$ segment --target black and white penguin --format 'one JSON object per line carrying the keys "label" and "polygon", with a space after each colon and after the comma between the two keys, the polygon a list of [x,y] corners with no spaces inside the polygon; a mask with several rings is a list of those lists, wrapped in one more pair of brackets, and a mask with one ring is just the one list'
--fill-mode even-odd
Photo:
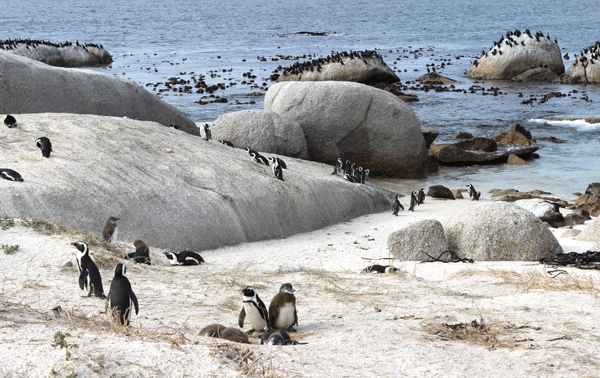
{"label": "black and white penguin", "polygon": [[71,244],[76,247],[78,251],[76,255],[77,264],[79,272],[79,285],[81,290],[87,289],[88,291],[87,297],[94,295],[95,297],[105,298],[100,272],[95,264],[89,255],[89,248],[87,244],[75,242]]}
{"label": "black and white penguin", "polygon": [[269,309],[269,323],[272,329],[286,329],[289,331],[295,332],[294,325],[298,326],[298,320],[296,308],[296,299],[294,295],[295,291],[290,283],[286,283],[281,285],[279,293],[275,295],[270,304]]}
{"label": "black and white penguin", "polygon": [[342,172],[343,162],[342,158],[338,158],[337,162],[334,167],[334,171],[333,171],[332,175],[338,175]]}
{"label": "black and white penguin", "polygon": [[391,265],[381,265],[375,264],[377,265],[371,265],[361,271],[364,273],[392,273],[398,270],[398,269]]}
{"label": "black and white penguin", "polygon": [[308,344],[303,342],[298,342],[292,339],[286,331],[279,329],[274,329],[264,333],[260,336],[261,344],[268,345],[291,345]]}
{"label": "black and white penguin", "polygon": [[257,162],[261,164],[264,164],[268,166],[270,165],[268,161],[265,157],[261,155],[257,152],[250,152],[250,155],[253,161]]}
{"label": "black and white penguin", "polygon": [[136,315],[139,313],[138,301],[136,296],[126,275],[126,266],[120,262],[116,267],[114,276],[111,284],[109,293],[107,298],[108,302],[108,307],[111,311],[114,307],[118,313],[119,319],[122,325],[129,325],[129,320],[132,310],[132,306],[134,307]]}
{"label": "black and white penguin", "polygon": [[47,137],[41,137],[37,139],[36,139],[35,143],[38,148],[42,151],[42,156],[46,158],[49,158],[52,151],[52,145],[50,141]]}
{"label": "black and white penguin", "polygon": [[246,333],[251,334],[255,331],[265,331],[269,329],[269,319],[266,307],[263,302],[259,297],[254,288],[248,286],[242,290],[243,298],[243,306],[240,312],[238,323],[239,327],[243,329],[244,322],[247,317],[252,329]]}
{"label": "black and white penguin", "polygon": [[134,241],[134,245],[137,251],[129,253],[124,257],[127,259],[133,259],[137,263],[143,263],[151,266],[150,252],[149,247],[142,241],[138,239]]}
{"label": "black and white penguin", "polygon": [[277,157],[268,157],[268,161],[272,164],[275,164],[276,161],[282,169],[287,169],[287,166],[283,160]]}
{"label": "black and white penguin", "polygon": [[351,177],[352,175],[352,165],[349,160],[346,160],[345,166],[344,169],[344,176],[346,179],[346,176]]}
{"label": "black and white penguin", "polygon": [[225,145],[230,147],[234,147],[233,143],[229,141],[225,140],[219,140],[217,141]]}
{"label": "black and white penguin", "polygon": [[204,123],[201,127],[204,133],[205,137],[204,139],[207,141],[212,139],[211,130],[210,131],[210,126],[208,123]]}
{"label": "black and white penguin", "polygon": [[420,188],[418,194],[417,200],[417,204],[419,205],[424,203],[425,197],[424,188]]}
{"label": "black and white penguin", "polygon": [[171,265],[199,265],[205,262],[203,258],[199,254],[195,252],[185,250],[180,252],[164,252],[165,256],[168,258]]}
{"label": "black and white penguin", "polygon": [[102,236],[104,240],[110,243],[115,243],[117,239],[118,233],[118,227],[117,222],[119,218],[112,216],[107,219],[102,231]]}
{"label": "black and white penguin", "polygon": [[5,119],[4,118],[4,123],[8,128],[12,128],[16,127],[17,123],[16,118],[11,115],[7,115]]}
{"label": "black and white penguin", "polygon": [[416,192],[414,191],[412,191],[411,196],[410,206],[408,210],[409,211],[414,211],[414,207],[418,204],[418,201],[416,196]]}
{"label": "black and white penguin", "polygon": [[272,166],[273,173],[276,178],[282,181],[284,181],[282,174],[282,169],[277,160],[274,160],[274,164]]}
{"label": "black and white penguin", "polygon": [[404,209],[403,205],[400,202],[399,198],[399,194],[396,194],[396,196],[393,205],[392,204],[393,215],[397,216],[399,211],[403,211]]}
{"label": "black and white penguin", "polygon": [[477,192],[474,187],[470,184],[467,184],[467,188],[469,189],[469,197],[470,195],[472,202],[473,200],[477,201],[479,200],[481,193],[482,192]]}
{"label": "black and white penguin", "polygon": [[361,182],[363,175],[363,169],[362,167],[358,167],[354,172],[354,182],[358,183],[362,183]]}
{"label": "black and white penguin", "polygon": [[7,180],[14,181],[19,181],[19,182],[23,181],[23,179],[19,173],[11,169],[5,168],[0,168],[0,177]]}

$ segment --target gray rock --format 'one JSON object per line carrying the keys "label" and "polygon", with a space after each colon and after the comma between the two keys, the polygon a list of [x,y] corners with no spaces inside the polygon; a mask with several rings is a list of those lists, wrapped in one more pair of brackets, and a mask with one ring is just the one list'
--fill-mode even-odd
{"label": "gray rock", "polygon": [[594,60],[594,64],[591,63],[592,57],[600,52],[600,40],[587,48],[588,51],[582,56],[578,57],[575,61],[564,74],[560,76],[559,81],[565,84],[600,84],[600,65],[597,58]]}
{"label": "gray rock", "polygon": [[424,252],[436,258],[443,252],[448,250],[448,244],[444,235],[444,230],[441,223],[434,219],[419,219],[402,226],[399,230],[392,233],[388,238],[388,250],[400,261],[421,261],[430,259]]}
{"label": "gray rock", "polygon": [[588,226],[584,228],[577,238],[578,241],[593,242],[600,243],[600,218],[596,218],[595,220],[591,222]]}
{"label": "gray rock", "polygon": [[574,212],[564,216],[564,225],[566,226],[570,226],[584,224],[587,219],[583,216]]}
{"label": "gray rock", "polygon": [[[560,48],[557,44],[543,36],[537,40],[534,35],[532,39],[527,34],[523,34],[519,37],[511,37],[518,43],[512,47],[503,42],[500,48],[494,47],[485,55],[479,58],[476,65],[474,64],[468,71],[467,76],[474,79],[495,80],[510,80],[519,75],[531,69],[540,67],[540,64],[557,75],[562,75],[565,71]],[[525,47],[520,43],[524,41]],[[491,54],[495,50],[497,54]]]}
{"label": "gray rock", "polygon": [[457,82],[454,80],[440,75],[435,72],[431,72],[423,75],[417,79],[415,79],[423,84],[441,85],[446,84],[452,84]]}
{"label": "gray rock", "polygon": [[422,133],[425,140],[426,146],[426,150],[427,148],[428,150],[435,140],[439,135],[439,130],[435,128],[421,128]]}
{"label": "gray rock", "polygon": [[588,185],[584,194],[597,197],[600,198],[600,183],[592,183]]}
{"label": "gray rock", "polygon": [[512,81],[519,82],[537,82],[541,81],[552,82],[556,81],[560,77],[556,73],[548,69],[540,67],[528,70],[512,78]]}
{"label": "gray rock", "polygon": [[10,50],[2,50],[14,54],[45,63],[49,65],[61,67],[71,67],[96,66],[109,64],[113,61],[111,55],[104,48],[90,47],[86,47],[75,45],[61,47],[57,47],[50,45],[39,44],[34,47],[23,44],[18,44],[17,47]]}
{"label": "gray rock", "polygon": [[278,83],[270,87],[265,96],[264,109],[282,114],[296,121],[303,129],[307,142],[310,159],[332,165],[341,157],[370,170],[372,175],[385,175],[396,178],[420,178],[426,176],[428,159],[424,139],[417,118],[409,106],[388,92],[357,83],[328,81],[330,82],[288,82]]}
{"label": "gray rock", "polygon": [[454,200],[455,198],[451,190],[448,188],[442,185],[431,185],[433,186],[429,186],[427,195],[433,198],[437,198],[448,199]]}
{"label": "gray rock", "polygon": [[304,159],[309,159],[306,141],[301,127],[294,121],[276,112],[259,110],[247,110],[224,114],[213,123],[211,128],[213,140],[228,140],[240,148],[248,147],[256,151],[265,152]]}
{"label": "gray rock", "polygon": [[429,154],[434,156],[442,166],[465,166],[477,164],[481,165],[506,163],[511,153],[520,157],[528,157],[540,147],[536,146],[531,146],[516,148],[511,148],[503,151],[489,152],[465,150],[454,144],[442,144],[432,146],[429,150]]}
{"label": "gray rock", "polygon": [[547,201],[542,200],[538,199],[522,199],[524,200],[519,200],[513,203],[533,213],[536,217],[541,218],[552,216],[555,212],[555,206]]}
{"label": "gray rock", "polygon": [[176,124],[184,131],[199,136],[199,131],[194,122],[173,106],[164,102],[134,82],[111,75],[90,70],[52,67],[43,63],[6,52],[3,49],[0,53],[0,114],[43,113],[49,112],[54,113],[94,114],[152,121],[165,125]]}
{"label": "gray rock", "polygon": [[516,205],[503,202],[492,202],[476,205],[458,212],[444,222],[444,231],[449,244],[449,249],[456,252],[462,257],[471,258],[477,261],[534,261],[544,257],[551,257],[563,251],[557,240],[543,223],[530,212]]}
{"label": "gray rock", "polygon": [[[14,114],[20,126],[0,134],[0,159],[23,176],[24,182],[0,180],[0,214],[51,219],[75,229],[99,235],[107,218],[111,216],[119,217],[119,241],[143,240],[150,246],[198,251],[221,246],[288,236],[317,229],[366,214],[388,210],[393,193],[370,184],[353,184],[331,174],[331,166],[292,158],[285,158],[288,169],[283,170],[284,182],[274,178],[271,168],[251,161],[246,151],[225,146],[216,141],[209,141],[151,122],[100,116],[47,113],[43,114]],[[43,134],[52,141],[53,152],[49,159],[43,158],[33,142]]]}

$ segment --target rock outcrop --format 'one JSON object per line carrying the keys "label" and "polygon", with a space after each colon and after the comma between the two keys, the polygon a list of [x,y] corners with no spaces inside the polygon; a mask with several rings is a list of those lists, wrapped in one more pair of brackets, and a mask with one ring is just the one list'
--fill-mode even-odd
{"label": "rock outcrop", "polygon": [[427,153],[424,139],[418,120],[410,107],[390,93],[358,83],[327,81],[329,82],[288,82],[278,83],[270,87],[265,96],[264,105],[265,110],[279,113],[297,122],[303,129],[311,159],[317,161],[332,165],[341,157],[371,170],[371,176],[384,175],[396,178],[416,178],[425,177],[427,170]]}
{"label": "rock outcrop", "polygon": [[13,48],[5,51],[50,65],[60,67],[73,67],[96,66],[106,65],[113,62],[111,55],[105,49],[98,46],[89,46],[77,45],[59,46],[47,44],[40,44],[35,46],[19,43]]}
{"label": "rock outcrop", "polygon": [[426,147],[428,150],[435,140],[439,135],[439,130],[435,128],[421,128],[422,133],[425,141]]}
{"label": "rock outcrop", "polygon": [[600,183],[592,183],[588,185],[584,194],[594,196],[600,198]]}
{"label": "rock outcrop", "polygon": [[565,226],[565,221],[563,216],[558,209],[558,205],[549,201],[538,199],[525,199],[517,201],[513,203],[529,211],[541,220],[547,223],[556,228]]}
{"label": "rock outcrop", "polygon": [[573,64],[569,68],[566,73],[560,76],[559,81],[565,84],[600,84],[600,41],[598,41],[584,50],[584,55],[577,58]]}
{"label": "rock outcrop", "polygon": [[433,198],[449,199],[453,200],[455,199],[454,195],[450,189],[441,185],[431,185],[433,186],[429,186],[427,195]]}
{"label": "rock outcrop", "polygon": [[600,241],[600,218],[598,218],[592,222],[586,227],[582,231],[577,238],[578,241],[592,242],[599,243]]}
{"label": "rock outcrop", "polygon": [[519,82],[540,82],[538,81],[552,82],[556,81],[559,77],[556,73],[546,68],[541,68],[537,68],[531,69],[527,71],[512,78],[512,81]]}
{"label": "rock outcrop", "polygon": [[242,149],[248,147],[254,150],[298,158],[307,160],[309,156],[306,141],[302,129],[296,122],[276,112],[259,110],[247,110],[225,114],[218,118],[211,126],[212,137],[216,140],[227,140]]}
{"label": "rock outcrop", "polygon": [[164,102],[131,80],[123,79],[116,76],[90,70],[54,67],[4,51],[0,51],[0,114],[43,113],[47,112],[62,113],[90,114],[123,117],[157,122],[167,126],[174,124],[187,133],[199,136],[199,131],[194,122],[173,106]]}
{"label": "rock outcrop", "polygon": [[539,146],[532,146],[508,149],[501,151],[494,152],[474,151],[461,149],[456,144],[442,144],[432,146],[429,150],[429,154],[434,156],[441,165],[448,166],[459,166],[497,164],[506,163],[511,154],[524,158],[529,158],[533,152],[538,150]]}
{"label": "rock outcrop", "polygon": [[[245,150],[225,146],[216,141],[209,141],[151,122],[101,116],[45,113],[41,114],[13,114],[19,121],[18,128],[8,129],[0,135],[0,161],[21,174],[24,182],[0,180],[0,214],[11,216],[30,216],[57,221],[78,230],[100,234],[104,223],[109,216],[119,217],[119,241],[140,239],[156,247],[198,251],[221,246],[288,236],[317,229],[366,214],[388,210],[393,193],[370,184],[353,184],[331,174],[331,166],[308,161],[284,157],[287,167],[283,172],[284,181],[275,179],[270,167],[252,161]],[[49,158],[43,158],[34,141],[41,136],[49,137],[54,151]]]}
{"label": "rock outcrop", "polygon": [[592,195],[585,194],[580,196],[579,196],[575,203],[576,209],[584,209],[588,211],[592,216],[596,217],[600,216],[600,198]]}
{"label": "rock outcrop", "polygon": [[440,75],[434,72],[431,72],[424,75],[415,80],[425,84],[440,85],[447,84],[451,84],[456,83],[456,81]]}
{"label": "rock outcrop", "polygon": [[419,219],[403,226],[388,237],[388,248],[391,254],[400,261],[414,261],[431,260],[425,253],[436,258],[443,252],[448,250],[448,244],[444,235],[444,230],[441,223],[434,219]]}
{"label": "rock outcrop", "polygon": [[544,224],[530,212],[516,205],[503,202],[493,202],[473,206],[457,213],[444,222],[444,232],[449,244],[449,249],[458,253],[461,257],[474,259],[476,261],[536,261],[541,258],[554,256],[563,251],[556,239]]}
{"label": "rock outcrop", "polygon": [[509,33],[506,39],[502,36],[499,42],[494,42],[494,46],[487,52],[483,51],[483,54],[468,71],[467,76],[473,79],[492,80],[510,80],[527,71],[537,68],[544,68],[558,75],[565,73],[560,47],[553,41],[539,32],[534,35],[516,31]]}

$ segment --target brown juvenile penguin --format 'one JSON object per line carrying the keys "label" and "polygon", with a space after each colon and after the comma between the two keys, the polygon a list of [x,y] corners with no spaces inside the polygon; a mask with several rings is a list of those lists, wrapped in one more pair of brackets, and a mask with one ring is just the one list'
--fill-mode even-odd
{"label": "brown juvenile penguin", "polygon": [[110,243],[112,243],[116,242],[118,231],[117,220],[118,222],[119,218],[112,216],[107,219],[107,220],[102,231],[102,236],[104,240]]}
{"label": "brown juvenile penguin", "polygon": [[286,283],[281,285],[279,293],[275,295],[270,304],[268,314],[269,312],[269,324],[272,329],[285,329],[291,332],[297,331],[293,327],[294,325],[298,326],[298,320],[296,308],[296,299],[294,295],[295,291],[290,283]]}
{"label": "brown juvenile penguin", "polygon": [[129,253],[124,257],[127,259],[133,259],[137,263],[143,263],[151,265],[150,255],[150,251],[148,245],[139,239],[134,241],[134,245],[137,251]]}
{"label": "brown juvenile penguin", "polygon": [[227,328],[223,325],[219,324],[210,324],[202,329],[199,333],[199,336],[214,337],[219,338],[222,331]]}

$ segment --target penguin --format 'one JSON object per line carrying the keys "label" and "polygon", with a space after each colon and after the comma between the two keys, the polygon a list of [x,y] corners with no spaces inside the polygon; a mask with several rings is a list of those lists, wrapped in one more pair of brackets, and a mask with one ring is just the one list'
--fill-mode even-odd
{"label": "penguin", "polygon": [[292,339],[286,331],[279,329],[274,329],[264,333],[260,336],[261,344],[268,345],[291,345],[308,344],[303,342],[298,342]]}
{"label": "penguin", "polygon": [[416,195],[416,192],[414,191],[412,191],[411,196],[410,206],[408,210],[409,211],[414,211],[415,204],[416,206],[418,202]]}
{"label": "penguin", "polygon": [[398,270],[398,269],[391,265],[383,266],[385,265],[381,265],[375,264],[377,265],[372,265],[362,270],[362,273],[392,273]]}
{"label": "penguin", "polygon": [[234,147],[233,143],[229,141],[225,140],[219,140],[217,141],[225,145],[230,147]]}
{"label": "penguin", "polygon": [[108,308],[112,310],[114,307],[118,313],[119,319],[122,325],[129,326],[129,320],[132,310],[132,304],[134,308],[136,315],[139,313],[138,301],[136,296],[126,275],[126,266],[121,263],[116,265],[114,277],[111,283],[110,290],[107,298],[108,302]]}
{"label": "penguin", "polygon": [[119,218],[112,216],[107,219],[102,231],[102,236],[105,241],[109,243],[115,243],[117,239],[118,232],[118,228],[117,221],[121,218]]}
{"label": "penguin", "polygon": [[231,327],[227,327],[219,332],[219,338],[239,343],[250,344],[249,340],[248,335],[241,330],[237,328]]}
{"label": "penguin", "polygon": [[268,157],[268,161],[272,164],[275,164],[276,161],[282,169],[287,169],[287,166],[283,160],[277,157]]}
{"label": "penguin", "polygon": [[298,320],[296,308],[296,299],[294,295],[295,291],[290,283],[285,283],[281,285],[279,293],[275,295],[270,304],[269,309],[269,323],[272,329],[285,329],[288,331],[295,332],[294,325],[298,326]]}
{"label": "penguin", "polygon": [[346,160],[344,171],[344,175],[346,179],[346,176],[351,177],[352,175],[352,166],[349,160]]}
{"label": "penguin", "polygon": [[362,167],[358,167],[354,172],[354,182],[359,183],[361,183],[361,179],[363,174],[363,169]]}
{"label": "penguin", "polygon": [[127,259],[133,259],[137,263],[144,263],[151,266],[150,252],[149,247],[142,241],[138,239],[134,241],[134,245],[136,249],[136,251],[127,254],[124,258]]}
{"label": "penguin", "polygon": [[338,175],[342,172],[343,162],[342,158],[338,158],[337,162],[334,167],[334,171],[333,171],[332,175]]}
{"label": "penguin", "polygon": [[273,173],[276,178],[282,181],[284,181],[282,174],[282,169],[280,166],[278,161],[276,160],[275,160],[273,165],[272,166]]}
{"label": "penguin", "polygon": [[219,338],[220,336],[221,331],[227,328],[223,325],[219,324],[210,324],[202,329],[199,333],[199,336],[202,336]]}
{"label": "penguin", "polygon": [[168,258],[171,265],[182,265],[186,266],[191,265],[199,265],[205,262],[203,258],[199,254],[195,252],[185,250],[177,253],[175,252],[164,252],[165,256]]}
{"label": "penguin", "polygon": [[420,188],[418,194],[417,201],[417,205],[423,204],[425,199],[425,197],[424,188]]}
{"label": "penguin", "polygon": [[38,148],[42,151],[42,156],[46,158],[49,158],[52,151],[52,146],[50,140],[46,137],[41,137],[37,139],[36,139],[35,143]]}
{"label": "penguin", "polygon": [[16,118],[11,115],[7,115],[5,119],[4,118],[4,123],[8,128],[12,128],[16,127],[17,123]]}
{"label": "penguin", "polygon": [[243,298],[243,306],[240,312],[238,323],[239,327],[243,328],[245,318],[248,317],[248,321],[252,329],[247,332],[247,334],[251,334],[255,331],[265,331],[270,328],[269,325],[269,319],[266,307],[263,302],[259,297],[254,288],[248,286],[242,290]]}
{"label": "penguin", "polygon": [[396,196],[392,207],[393,211],[393,215],[397,216],[399,211],[403,211],[404,209],[403,205],[400,202],[399,198],[399,194],[396,194]]}
{"label": "penguin", "polygon": [[204,131],[205,137],[204,139],[207,141],[211,140],[212,137],[210,129],[210,125],[208,123],[204,123],[202,126],[202,130]]}
{"label": "penguin", "polygon": [[467,184],[467,188],[469,189],[469,197],[470,195],[472,202],[473,200],[477,201],[479,200],[481,193],[476,191],[474,187],[470,184]]}
{"label": "penguin", "polygon": [[0,168],[0,177],[7,180],[13,181],[17,181],[21,182],[24,181],[20,174],[17,172],[11,169],[5,168]]}
{"label": "penguin", "polygon": [[88,289],[88,293],[87,298],[93,295],[100,298],[105,298],[100,272],[95,264],[89,255],[89,247],[85,242],[79,243],[75,242],[71,244],[76,247],[78,251],[76,255],[77,264],[80,275],[79,276],[79,285],[81,290]]}
{"label": "penguin", "polygon": [[250,152],[250,155],[253,161],[257,162],[260,164],[264,164],[268,166],[270,165],[267,159],[263,156],[256,152]]}

